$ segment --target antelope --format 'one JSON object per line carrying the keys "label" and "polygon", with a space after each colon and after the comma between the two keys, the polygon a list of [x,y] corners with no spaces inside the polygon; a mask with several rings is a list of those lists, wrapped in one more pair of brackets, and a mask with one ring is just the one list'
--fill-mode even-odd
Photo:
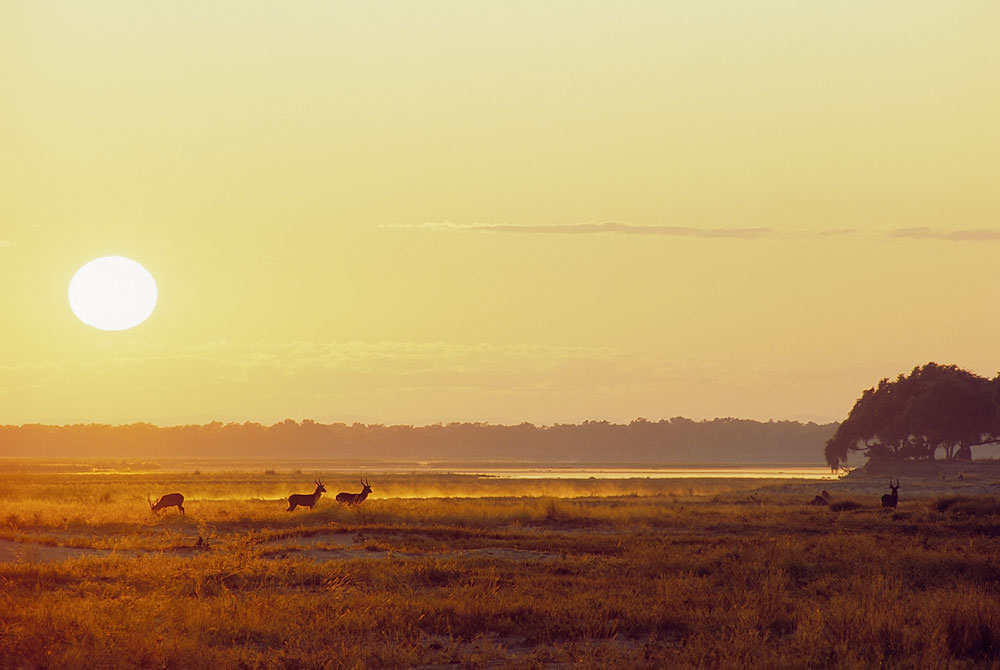
{"label": "antelope", "polygon": [[894,486],[892,483],[892,478],[890,478],[890,484],[891,494],[884,494],[881,499],[882,507],[885,508],[896,508],[898,501],[898,490],[900,486],[898,478]]}
{"label": "antelope", "polygon": [[322,493],[326,492],[324,485],[318,480],[314,480],[316,487],[315,491],[311,494],[294,494],[288,497],[289,506],[286,511],[293,511],[298,506],[313,508],[318,501]]}
{"label": "antelope", "polygon": [[361,492],[357,494],[343,492],[336,494],[336,501],[339,503],[350,507],[360,505],[367,498],[368,494],[372,492],[370,485],[363,479],[361,481],[363,488]]}
{"label": "antelope", "polygon": [[147,495],[147,500],[153,513],[158,515],[159,511],[167,507],[176,506],[182,515],[186,513],[183,506],[184,496],[179,493],[171,493],[161,496],[154,504]]}
{"label": "antelope", "polygon": [[830,501],[832,497],[827,490],[823,490],[821,494],[814,497],[812,501],[808,504],[815,506],[824,506],[829,505]]}

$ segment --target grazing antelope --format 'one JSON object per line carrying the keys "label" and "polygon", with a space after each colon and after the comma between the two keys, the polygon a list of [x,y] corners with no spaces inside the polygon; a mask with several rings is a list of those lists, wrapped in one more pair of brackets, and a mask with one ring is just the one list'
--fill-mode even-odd
{"label": "grazing antelope", "polygon": [[161,496],[154,504],[147,494],[147,497],[152,513],[157,514],[162,509],[173,506],[177,507],[181,514],[186,514],[183,506],[184,496],[179,493],[172,493]]}
{"label": "grazing antelope", "polygon": [[286,511],[293,511],[298,506],[313,508],[319,499],[322,493],[326,492],[324,485],[319,481],[315,479],[316,489],[312,494],[293,494],[288,498],[289,506]]}
{"label": "grazing antelope", "polygon": [[890,477],[890,485],[891,493],[883,495],[881,499],[882,507],[885,508],[896,508],[898,501],[898,490],[900,486],[898,478],[894,486],[892,483],[892,479]]}
{"label": "grazing antelope", "polygon": [[361,481],[363,488],[361,492],[357,494],[342,492],[337,494],[336,501],[341,504],[348,506],[353,506],[360,505],[367,498],[368,494],[372,492],[370,485],[363,479]]}

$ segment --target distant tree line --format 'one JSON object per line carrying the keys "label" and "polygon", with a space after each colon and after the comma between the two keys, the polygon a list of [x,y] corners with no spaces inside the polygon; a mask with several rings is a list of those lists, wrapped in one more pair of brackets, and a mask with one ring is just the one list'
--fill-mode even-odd
{"label": "distant tree line", "polygon": [[291,459],[443,461],[481,460],[542,462],[547,461],[658,463],[764,463],[817,464],[825,441],[834,433],[836,425],[779,421],[761,422],[728,418],[701,422],[679,417],[655,422],[640,418],[626,424],[593,421],[548,426],[457,423],[416,426],[408,425],[324,424],[309,420],[299,422],[289,419],[269,426],[256,423],[222,423],[161,427],[146,423],[123,425],[84,424],[59,426],[41,425],[0,426],[0,456],[97,459]]}
{"label": "distant tree line", "polygon": [[972,447],[997,441],[1000,434],[1000,375],[992,379],[987,379],[952,365],[940,365],[932,362],[913,369],[909,375],[900,374],[896,380],[882,379],[876,387],[865,390],[824,448],[826,459],[831,468],[843,467],[852,452],[862,452],[872,460],[931,460],[939,450],[947,460],[972,459]]}

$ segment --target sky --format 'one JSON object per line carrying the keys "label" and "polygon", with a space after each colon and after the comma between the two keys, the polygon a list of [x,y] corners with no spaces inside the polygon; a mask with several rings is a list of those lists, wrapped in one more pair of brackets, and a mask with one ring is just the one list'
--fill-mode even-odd
{"label": "sky", "polygon": [[[541,424],[644,418],[842,420],[864,388],[931,360],[993,377],[1000,369],[997,286],[1000,281],[1000,2],[906,0],[822,2],[765,1],[297,2],[14,2],[0,3],[0,261],[0,424],[271,422],[295,420],[425,424],[456,421]],[[129,331],[102,332],[76,319],[67,300],[68,281],[84,262],[110,254],[136,259],[155,277],[160,297],[151,318]]]}

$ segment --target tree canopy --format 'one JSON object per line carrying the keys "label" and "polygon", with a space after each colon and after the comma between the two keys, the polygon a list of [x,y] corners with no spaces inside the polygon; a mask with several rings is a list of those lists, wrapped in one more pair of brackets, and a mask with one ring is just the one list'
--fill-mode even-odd
{"label": "tree canopy", "polygon": [[971,458],[971,447],[997,441],[1000,437],[1000,375],[991,380],[951,365],[940,365],[932,362],[913,369],[909,376],[900,374],[896,380],[882,379],[876,387],[865,390],[825,447],[826,462],[835,469],[845,464],[851,452],[864,452],[871,460],[912,459],[934,459],[937,451],[942,450],[946,459]]}

